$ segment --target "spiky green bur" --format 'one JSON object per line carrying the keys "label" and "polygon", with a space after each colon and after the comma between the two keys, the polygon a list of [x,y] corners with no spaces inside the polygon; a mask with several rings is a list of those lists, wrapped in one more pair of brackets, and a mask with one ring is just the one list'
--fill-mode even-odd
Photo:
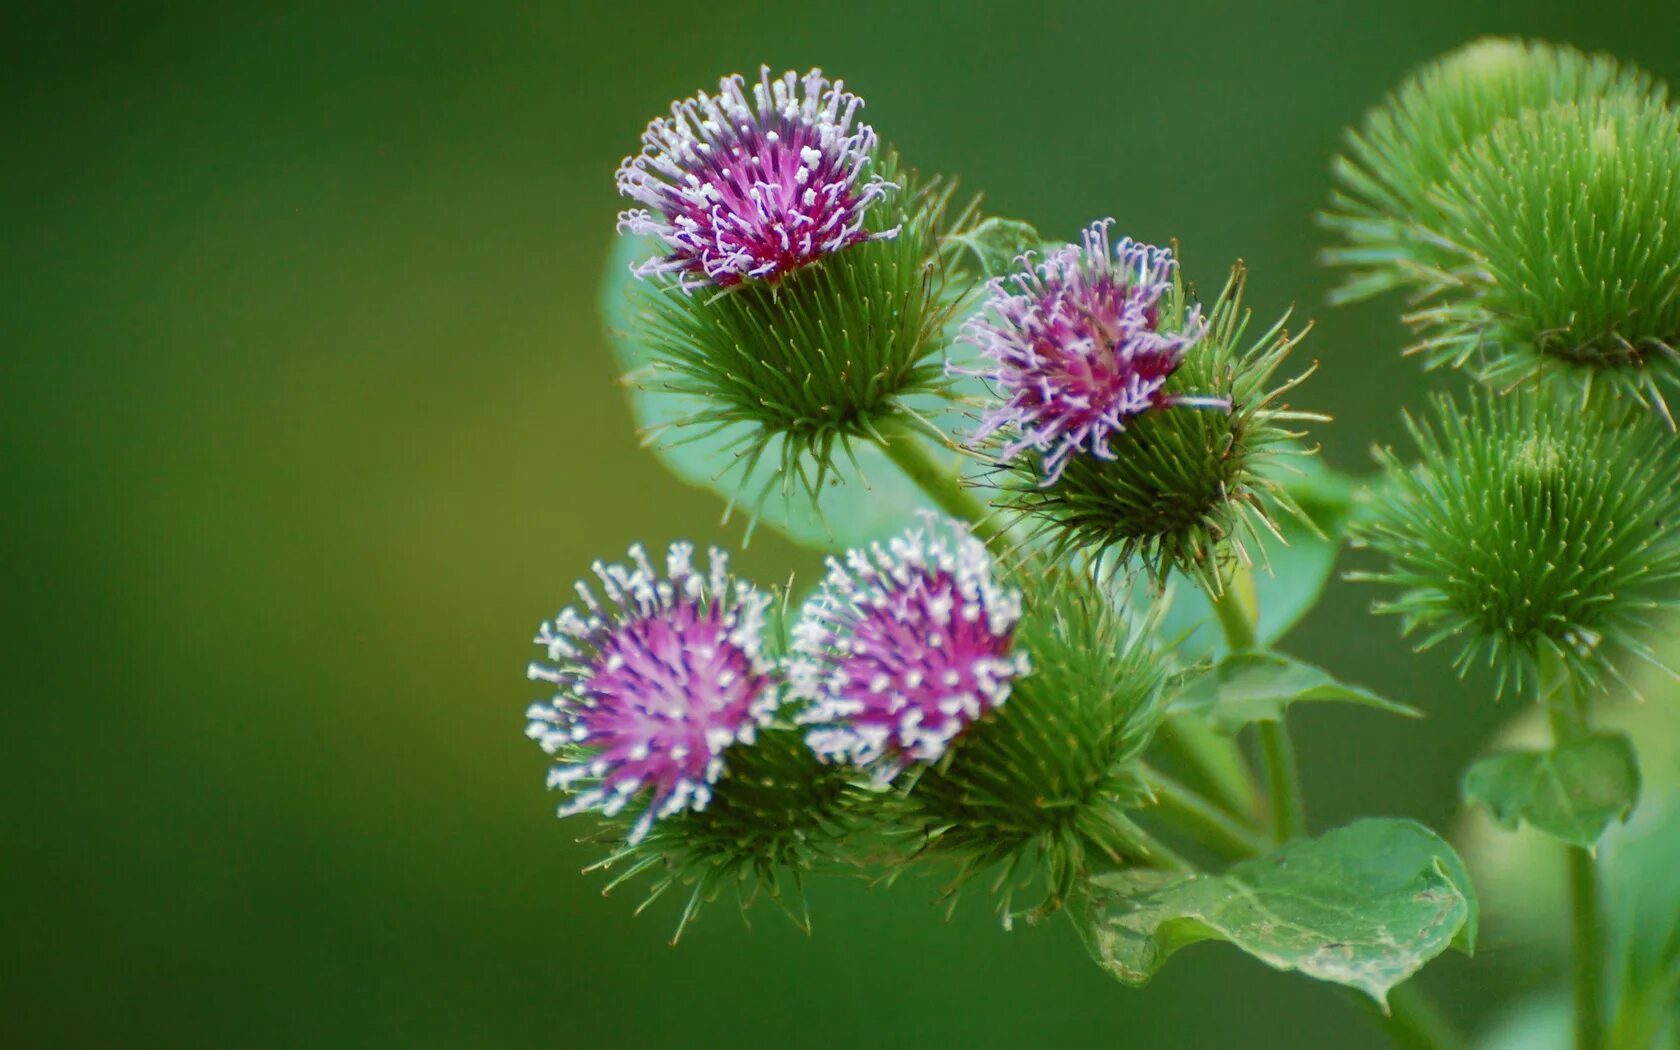
{"label": "spiky green bur", "polygon": [[1032,672],[1016,680],[1008,700],[960,735],[943,761],[912,776],[901,824],[918,853],[954,858],[960,866],[954,888],[994,868],[1002,915],[1009,922],[1014,891],[1036,885],[1045,893],[1029,917],[1035,918],[1061,907],[1079,876],[1095,867],[1157,862],[1127,812],[1149,798],[1137,765],[1159,721],[1168,664],[1153,648],[1149,624],[1122,615],[1085,575],[1032,562],[1011,579],[1023,589],[1024,613],[1016,629],[1015,646],[1031,654]]}
{"label": "spiky green bur", "polygon": [[877,424],[900,413],[906,400],[940,390],[946,383],[938,350],[961,295],[948,284],[939,253],[941,236],[967,221],[967,214],[948,222],[951,185],[916,186],[913,175],[898,173],[890,156],[882,166],[886,176],[905,185],[893,200],[880,202],[868,211],[867,229],[899,232],[856,243],[772,281],[748,280],[722,291],[686,292],[674,284],[644,283],[632,292],[655,363],[631,382],[705,399],[706,405],[658,437],[674,444],[734,424],[749,424],[735,451],[743,478],[769,451],[778,457],[784,492],[798,486],[813,494],[855,441],[877,439]]}
{"label": "spiky green bur", "polygon": [[1460,156],[1438,198],[1457,260],[1438,272],[1439,303],[1412,316],[1426,336],[1417,346],[1431,364],[1468,365],[1496,384],[1518,383],[1543,370],[1587,390],[1600,383],[1668,413],[1659,384],[1674,384],[1680,373],[1680,115],[1655,101],[1621,98],[1582,104],[1561,104],[1507,121]]}
{"label": "spiky green bur", "polygon": [[1499,690],[1522,683],[1546,653],[1587,686],[1614,672],[1611,660],[1618,649],[1649,658],[1644,642],[1656,610],[1672,605],[1680,575],[1680,547],[1673,529],[1680,507],[1673,480],[1675,465],[1659,430],[1646,419],[1618,420],[1604,411],[1565,406],[1523,394],[1500,397],[1478,391],[1464,408],[1449,398],[1436,399],[1432,421],[1406,417],[1419,460],[1407,467],[1388,449],[1378,453],[1387,471],[1386,483],[1372,491],[1366,515],[1356,518],[1356,540],[1388,557],[1386,570],[1352,576],[1401,590],[1375,608],[1402,616],[1404,633],[1422,635],[1421,650],[1451,639],[1461,647],[1455,662],[1461,672],[1483,659],[1496,670]]}
{"label": "spiky green bur", "polygon": [[[1306,373],[1274,385],[1276,374],[1301,337],[1285,331],[1286,317],[1246,344],[1252,314],[1242,306],[1247,272],[1239,263],[1208,314],[1206,333],[1165,383],[1168,397],[1229,402],[1230,407],[1158,407],[1136,417],[1109,439],[1112,459],[1085,454],[1071,457],[1060,478],[1045,486],[1030,459],[1016,459],[994,475],[1002,503],[1063,555],[1079,549],[1095,556],[1113,552],[1121,562],[1139,559],[1157,580],[1175,568],[1218,589],[1231,556],[1248,563],[1259,550],[1261,532],[1276,533],[1270,516],[1274,507],[1302,517],[1290,496],[1260,467],[1270,458],[1291,453],[1296,433],[1287,424],[1317,418],[1292,411],[1280,400]],[[1161,307],[1165,330],[1184,323],[1194,306],[1184,285],[1177,278]]]}
{"label": "spiky green bur", "polygon": [[715,783],[709,805],[657,822],[642,841],[626,845],[623,821],[606,821],[594,841],[616,843],[615,851],[593,867],[614,873],[608,891],[648,871],[654,879],[642,908],[675,887],[689,893],[677,930],[678,937],[703,904],[733,886],[744,909],[762,895],[772,898],[804,929],[810,925],[804,901],[803,876],[838,860],[858,797],[842,769],[822,763],[806,746],[801,731],[784,725],[762,730],[752,746],[732,749],[727,772]]}
{"label": "spiky green bur", "polygon": [[1660,105],[1666,90],[1643,72],[1603,55],[1589,55],[1566,46],[1504,38],[1484,38],[1447,54],[1421,68],[1365,116],[1359,130],[1347,132],[1345,153],[1334,161],[1333,172],[1337,186],[1321,221],[1344,240],[1324,253],[1325,261],[1352,271],[1332,300],[1355,301],[1393,288],[1422,283],[1421,270],[1439,265],[1443,259],[1437,236],[1454,231],[1434,195],[1460,151],[1493,129],[1502,120],[1561,101],[1583,102],[1602,97],[1648,98]]}

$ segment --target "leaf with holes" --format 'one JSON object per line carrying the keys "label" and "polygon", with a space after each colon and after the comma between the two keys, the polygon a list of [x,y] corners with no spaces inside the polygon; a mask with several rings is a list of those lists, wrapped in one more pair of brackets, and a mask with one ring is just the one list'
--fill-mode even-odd
{"label": "leaf with holes", "polygon": [[1451,946],[1472,950],[1478,917],[1477,902],[1463,863],[1447,842],[1422,825],[1407,820],[1367,818],[1314,839],[1292,842],[1272,854],[1238,863],[1222,875],[1129,870],[1092,877],[1074,917],[1096,962],[1124,984],[1144,984],[1178,950],[1200,941],[1223,940],[1272,967],[1353,988],[1384,1004],[1387,992]]}

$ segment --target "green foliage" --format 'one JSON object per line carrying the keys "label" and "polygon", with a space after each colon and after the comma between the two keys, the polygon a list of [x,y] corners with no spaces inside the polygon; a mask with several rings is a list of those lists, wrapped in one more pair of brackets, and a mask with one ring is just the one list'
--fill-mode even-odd
{"label": "green foliage", "polygon": [[1289,706],[1297,702],[1334,701],[1368,706],[1407,717],[1419,717],[1422,713],[1411,707],[1396,703],[1366,689],[1342,683],[1323,670],[1280,653],[1268,651],[1244,651],[1227,656],[1215,666],[1189,680],[1169,699],[1168,714],[1192,714],[1201,718],[1218,731],[1232,735],[1250,723],[1283,721]]}
{"label": "green foliage", "polygon": [[1576,389],[1604,382],[1669,414],[1657,382],[1680,382],[1680,116],[1658,101],[1633,96],[1598,101],[1560,104],[1504,122],[1460,156],[1436,196],[1453,258],[1432,274],[1439,288],[1438,302],[1411,318],[1427,335],[1418,346],[1431,364],[1469,365],[1497,386],[1516,385],[1542,371],[1561,373]]}
{"label": "green foliage", "polygon": [[1033,917],[1061,906],[1078,878],[1095,865],[1156,861],[1126,811],[1147,799],[1138,764],[1159,722],[1168,664],[1153,647],[1151,623],[1119,613],[1088,577],[1071,570],[1029,564],[1011,580],[1024,591],[1024,615],[1016,629],[1015,644],[1031,655],[1032,671],[1017,682],[1007,702],[963,735],[943,763],[922,773],[909,789],[907,823],[919,848],[959,860],[958,886],[1000,863],[1001,909],[1008,919],[1014,890],[1043,876],[1045,895]]}
{"label": "green foliage", "polygon": [[1582,102],[1601,97],[1651,98],[1660,103],[1666,92],[1647,75],[1603,55],[1587,55],[1564,45],[1488,37],[1468,44],[1421,68],[1366,114],[1359,130],[1347,132],[1346,151],[1333,165],[1337,188],[1322,222],[1342,237],[1344,245],[1324,252],[1325,261],[1353,271],[1333,299],[1349,302],[1423,280],[1422,270],[1439,265],[1444,255],[1437,238],[1456,231],[1435,195],[1460,151],[1493,129],[1501,120],[1557,102]]}
{"label": "green foliage", "polygon": [[655,879],[643,908],[675,886],[691,891],[675,934],[677,938],[702,905],[733,885],[744,909],[763,893],[779,903],[801,928],[809,928],[801,878],[833,859],[850,826],[849,809],[857,802],[842,770],[821,763],[805,744],[801,730],[779,725],[761,732],[752,746],[739,745],[728,750],[726,772],[713,787],[713,797],[704,810],[688,810],[655,822],[647,836],[635,845],[622,845],[624,821],[606,820],[599,841],[620,842],[619,848],[594,868],[618,870],[607,890],[651,870]]}
{"label": "green foliage", "polygon": [[1408,468],[1389,450],[1378,452],[1389,477],[1368,499],[1369,515],[1356,526],[1359,539],[1388,557],[1387,570],[1351,576],[1400,588],[1400,595],[1375,607],[1402,616],[1404,633],[1423,632],[1420,649],[1457,638],[1461,672],[1479,657],[1496,666],[1500,691],[1533,673],[1543,652],[1558,659],[1577,682],[1593,686],[1614,669],[1610,657],[1619,649],[1650,657],[1642,639],[1654,610],[1671,605],[1680,567],[1680,544],[1671,526],[1680,510],[1680,499],[1671,481],[1674,465],[1660,432],[1645,419],[1617,420],[1604,411],[1557,404],[1521,393],[1503,397],[1477,391],[1463,410],[1449,398],[1436,399],[1433,422],[1406,417],[1420,460]]}
{"label": "green foliage", "polygon": [[[1261,550],[1261,533],[1278,534],[1270,512],[1278,507],[1298,517],[1302,514],[1267,463],[1277,457],[1300,454],[1287,422],[1321,418],[1289,411],[1280,399],[1306,375],[1273,385],[1274,376],[1301,337],[1289,335],[1283,318],[1245,346],[1251,313],[1242,307],[1247,272],[1238,264],[1208,314],[1209,331],[1166,383],[1167,394],[1229,399],[1232,408],[1159,407],[1136,418],[1108,441],[1114,458],[1074,455],[1056,483],[1042,487],[1037,463],[1029,456],[999,467],[992,483],[998,486],[1002,505],[1061,557],[1078,550],[1098,559],[1111,554],[1118,564],[1138,559],[1159,585],[1173,569],[1218,590],[1234,561],[1250,563]],[[1193,303],[1183,285],[1176,282],[1173,294],[1162,302],[1161,315],[1182,322]]]}
{"label": "green foliage", "polygon": [[987,217],[967,228],[951,233],[944,238],[941,251],[953,265],[965,265],[986,276],[993,276],[1009,272],[1020,255],[1040,245],[1041,239],[1035,228],[1024,221],[992,217]]}
{"label": "green foliage", "polygon": [[1462,791],[1467,804],[1485,803],[1502,826],[1513,829],[1523,822],[1570,844],[1592,849],[1612,823],[1624,820],[1639,799],[1640,779],[1638,764],[1631,742],[1624,734],[1595,734],[1559,744],[1550,750],[1498,754],[1478,760],[1466,770]]}
{"label": "green foliage", "polygon": [[1314,839],[1293,841],[1273,854],[1238,863],[1223,875],[1126,870],[1092,878],[1075,920],[1097,964],[1126,984],[1144,984],[1179,949],[1204,940],[1223,940],[1272,967],[1355,988],[1382,1003],[1390,990],[1450,946],[1472,949],[1478,920],[1476,898],[1463,864],[1449,845],[1427,828],[1407,820],[1367,818]]}

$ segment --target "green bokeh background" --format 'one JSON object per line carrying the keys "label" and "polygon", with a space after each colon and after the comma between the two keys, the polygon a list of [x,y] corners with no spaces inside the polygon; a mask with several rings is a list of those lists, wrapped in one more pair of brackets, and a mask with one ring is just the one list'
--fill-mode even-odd
{"label": "green bokeh background", "polygon": [[[1299,400],[1338,417],[1321,435],[1334,466],[1365,470],[1370,443],[1398,437],[1398,404],[1423,392],[1391,302],[1329,311],[1313,221],[1340,130],[1417,62],[1484,32],[1524,32],[1610,50],[1680,81],[1680,5],[1570,2],[1028,5],[1019,3],[701,4],[44,5],[0,14],[4,312],[0,312],[0,553],[6,710],[0,1043],[6,1046],[799,1047],[1368,1047],[1378,1041],[1337,994],[1211,946],[1188,951],[1146,992],[1123,990],[1090,965],[1066,923],[1005,934],[978,901],[942,922],[931,883],[816,885],[814,937],[762,910],[750,929],[719,907],[672,950],[670,907],[632,918],[633,893],[604,900],[542,788],[543,758],[522,736],[528,637],[592,560],[634,540],[738,540],[712,495],[677,485],[635,441],[594,310],[596,280],[614,228],[613,169],[651,115],[727,70],[821,64],[867,96],[872,123],[922,169],[960,174],[993,208],[1065,237],[1100,214],[1145,240],[1179,239],[1191,274],[1214,282],[1241,255],[1262,313],[1294,304],[1319,322],[1304,351],[1324,366]],[[1370,595],[1342,585],[1292,638],[1298,653],[1430,710],[1428,722],[1402,725],[1366,711],[1304,710],[1296,721],[1315,827],[1377,812],[1451,824],[1456,770],[1509,712],[1363,614]],[[1492,930],[1476,963],[1445,959],[1424,980],[1467,1023],[1549,977],[1527,943]],[[761,532],[739,564],[767,581],[815,571],[817,557]]]}

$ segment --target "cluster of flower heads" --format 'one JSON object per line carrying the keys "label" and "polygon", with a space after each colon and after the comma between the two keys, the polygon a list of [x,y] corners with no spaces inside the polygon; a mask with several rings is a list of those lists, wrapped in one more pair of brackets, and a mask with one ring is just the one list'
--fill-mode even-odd
{"label": "cluster of flower heads", "polygon": [[528,734],[557,759],[548,782],[568,795],[560,816],[593,810],[611,818],[635,805],[643,807],[626,837],[633,846],[660,818],[706,808],[736,746],[748,746],[781,715],[788,694],[802,705],[807,744],[822,760],[866,767],[884,782],[912,762],[935,761],[964,729],[1007,698],[1011,681],[1029,670],[1026,654],[1012,651],[1013,629],[1021,614],[1021,594],[998,584],[989,554],[961,525],[928,523],[881,546],[848,552],[845,566],[833,559],[825,590],[806,607],[790,660],[778,661],[765,654],[767,594],[728,574],[726,555],[714,549],[705,575],[694,568],[690,544],[672,544],[662,578],[639,546],[630,550],[632,566],[595,564],[605,603],[583,582],[577,587],[584,607],[569,607],[541,628],[535,641],[547,649],[548,662],[534,662],[528,674],[556,686],[555,696],[528,709]]}
{"label": "cluster of flower heads", "polygon": [[634,267],[637,276],[672,275],[683,288],[735,285],[746,279],[774,279],[861,240],[894,237],[896,229],[871,233],[864,224],[869,207],[897,186],[876,175],[866,175],[877,145],[873,128],[856,120],[863,101],[814,68],[801,79],[792,70],[773,81],[766,65],[749,96],[741,75],[722,77],[716,97],[703,92],[672,104],[671,116],[649,122],[640,154],[625,159],[617,173],[618,192],[647,206],[620,213],[620,231],[656,236],[669,252]]}
{"label": "cluster of flower heads", "polygon": [[925,527],[830,562],[822,593],[809,604],[795,634],[789,678],[793,695],[810,703],[800,720],[813,727],[807,742],[821,756],[873,770],[879,781],[891,780],[910,762],[936,762],[961,732],[1007,699],[1014,680],[1031,668],[1026,652],[1012,649],[1014,629],[1021,616],[1021,594],[999,583],[984,544],[965,532],[940,530],[930,518]]}
{"label": "cluster of flower heads", "polygon": [[532,662],[528,676],[557,686],[553,699],[529,707],[527,734],[560,760],[549,773],[550,787],[575,790],[560,815],[593,809],[615,816],[645,792],[649,797],[629,836],[632,843],[644,836],[655,819],[709,804],[712,785],[725,770],[724,750],[737,743],[750,743],[778,709],[780,688],[762,651],[768,596],[729,575],[725,553],[711,549],[707,574],[695,570],[691,544],[671,545],[663,578],[657,574],[640,545],[630,548],[631,566],[594,564],[606,602],[600,601],[585,581],[576,587],[584,608],[569,605],[554,620],[543,624],[536,639],[547,651],[550,663]]}
{"label": "cluster of flower heads", "polygon": [[1224,400],[1168,394],[1165,383],[1206,332],[1206,323],[1194,306],[1182,318],[1166,316],[1165,306],[1173,294],[1176,263],[1170,250],[1125,239],[1110,247],[1108,230],[1113,220],[1101,220],[1084,231],[1081,245],[1066,245],[1033,266],[1030,255],[1021,256],[1022,271],[990,282],[987,304],[964,327],[959,339],[977,347],[990,364],[976,372],[952,367],[955,373],[977,375],[993,383],[1004,399],[983,417],[976,441],[1006,429],[1012,432],[999,455],[1007,460],[1029,450],[1042,454],[1043,485],[1055,484],[1071,457],[1083,451],[1103,460],[1114,457],[1108,441],[1142,413],[1167,404],[1228,407]]}

